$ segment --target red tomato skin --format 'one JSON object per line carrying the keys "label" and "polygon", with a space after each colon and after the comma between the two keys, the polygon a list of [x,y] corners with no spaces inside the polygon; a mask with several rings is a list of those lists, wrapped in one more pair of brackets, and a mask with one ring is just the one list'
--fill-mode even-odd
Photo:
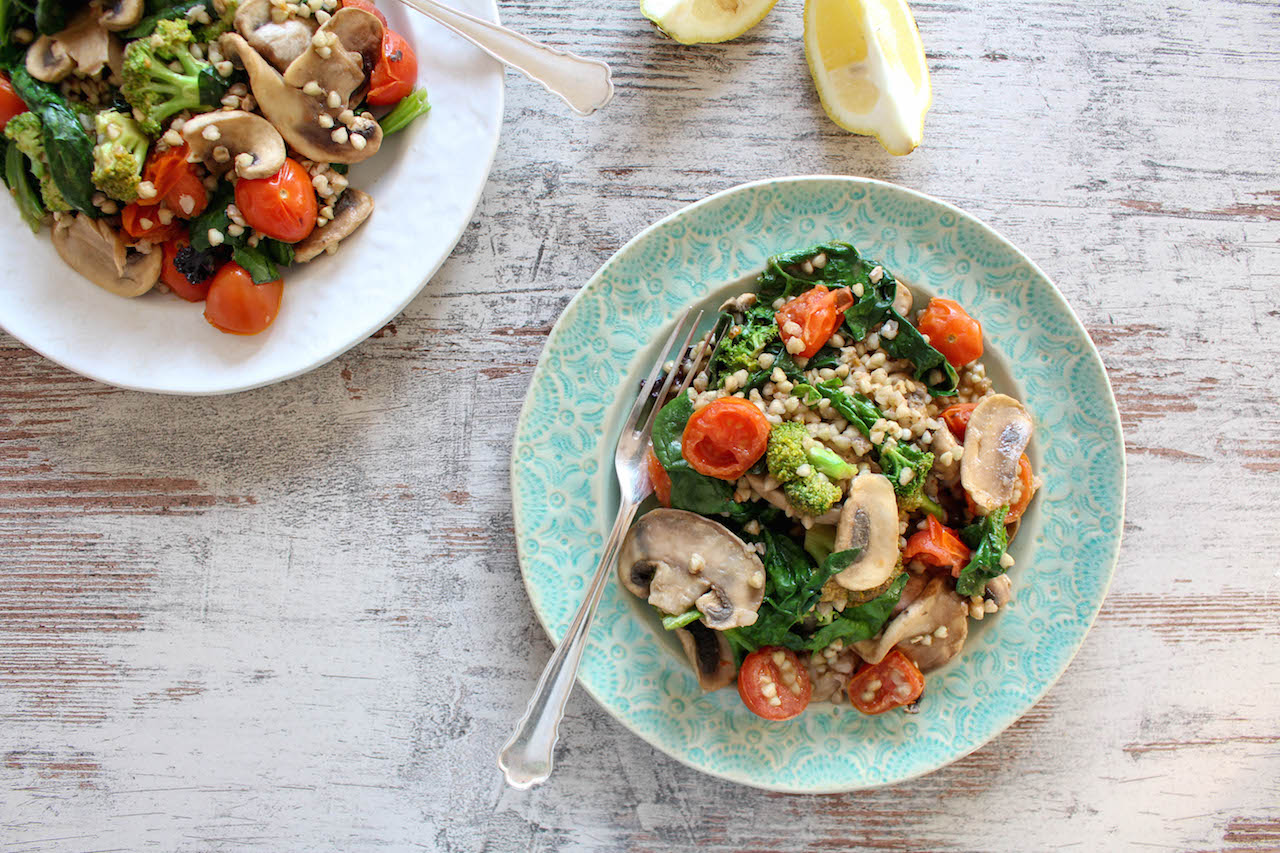
{"label": "red tomato skin", "polygon": [[672,484],[670,477],[658,459],[651,445],[646,455],[646,460],[648,471],[655,495],[661,504],[665,507],[670,507],[670,499]]}
{"label": "red tomato skin", "polygon": [[984,351],[981,324],[969,315],[957,301],[934,296],[918,320],[917,327],[921,333],[929,336],[931,346],[943,355],[952,366],[959,368],[981,357]]}
{"label": "red tomato skin", "polygon": [[314,228],[318,214],[318,205],[314,190],[306,170],[294,160],[286,159],[280,170],[270,178],[258,179],[241,179],[235,185],[236,205],[247,224],[261,233],[283,242],[295,243],[307,237]]}
{"label": "red tomato skin", "polygon": [[967,425],[974,409],[978,404],[974,403],[962,403],[950,406],[942,412],[941,417],[953,435],[958,441],[963,442],[967,431]]}
{"label": "red tomato skin", "polygon": [[188,302],[200,302],[205,300],[212,282],[212,277],[198,284],[190,282],[185,275],[176,268],[174,261],[179,250],[190,245],[190,240],[184,232],[166,242],[163,247],[163,260],[161,279],[177,296]]}
{"label": "red tomato skin", "polygon": [[386,28],[387,22],[384,14],[369,0],[343,0],[341,5],[345,8],[349,7],[362,9],[375,15]]}
{"label": "red tomato skin", "polygon": [[210,324],[226,333],[242,335],[258,334],[270,326],[278,314],[283,288],[283,280],[260,284],[254,284],[250,275],[244,268],[230,261],[216,273],[211,282],[206,298],[205,317]]}
{"label": "red tomato skin", "polygon": [[[789,301],[776,313],[775,318],[784,342],[796,337],[800,338],[805,347],[795,355],[807,358],[812,357],[824,346],[843,320],[843,313],[855,303],[849,288],[840,288],[832,292],[824,285],[819,284]],[[794,322],[802,329],[800,335],[788,334],[786,330],[788,324]]]}
{"label": "red tomato skin", "polygon": [[8,120],[28,110],[26,104],[15,92],[7,75],[0,73],[0,132],[2,132],[7,124]]}
{"label": "red tomato skin", "polygon": [[[179,234],[183,227],[175,218],[167,225],[162,223],[159,216],[160,208],[143,206],[137,202],[124,206],[121,212],[122,227],[128,235],[137,239],[145,239],[153,243],[160,243],[171,239]],[[144,221],[151,222],[150,226],[144,225]]]}
{"label": "red tomato skin", "polygon": [[[756,715],[768,720],[781,721],[792,719],[804,711],[811,699],[812,687],[807,670],[793,651],[777,646],[765,646],[751,653],[744,660],[738,676],[738,692],[745,706]],[[774,653],[782,653],[786,661],[795,670],[798,693],[793,692],[784,682],[779,667],[773,660]],[[774,706],[763,693],[761,677],[775,684],[776,697],[781,703]]]}
{"label": "red tomato skin", "polygon": [[[864,714],[877,715],[915,701],[921,695],[924,685],[924,676],[912,661],[898,649],[892,649],[879,664],[863,666],[850,680],[848,687],[849,698],[854,707]],[[906,684],[910,689],[905,696],[895,695],[898,684]],[[862,698],[867,691],[874,694],[870,701]],[[881,684],[873,689],[867,690],[877,680]]]}
{"label": "red tomato skin", "polygon": [[381,56],[370,77],[370,89],[367,96],[367,103],[377,106],[389,106],[397,103],[413,91],[418,76],[418,63],[416,55],[404,37],[390,29],[385,29],[383,38]]}
{"label": "red tomato skin", "polygon": [[970,549],[959,539],[954,530],[942,524],[933,515],[927,515],[927,529],[915,532],[908,540],[901,555],[904,562],[916,559],[935,568],[947,568],[953,570],[953,576],[958,576],[960,571],[968,562],[971,556]]}
{"label": "red tomato skin", "polygon": [[766,417],[753,403],[739,397],[721,397],[693,414],[686,425],[682,438],[682,454],[691,467],[704,475],[726,480],[735,480],[745,474],[766,451],[770,425]]}
{"label": "red tomato skin", "polygon": [[1018,476],[1021,482],[1022,490],[1018,501],[1010,507],[1005,520],[1008,525],[1020,519],[1034,496],[1035,488],[1032,468],[1028,457],[1024,453],[1019,460]]}

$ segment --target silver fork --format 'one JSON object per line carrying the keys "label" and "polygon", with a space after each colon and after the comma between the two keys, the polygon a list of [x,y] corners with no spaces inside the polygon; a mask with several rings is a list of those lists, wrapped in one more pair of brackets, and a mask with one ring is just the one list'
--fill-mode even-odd
{"label": "silver fork", "polygon": [[[576,681],[576,675],[597,605],[615,563],[622,542],[640,504],[652,491],[645,458],[656,415],[667,396],[704,313],[699,311],[690,322],[690,309],[683,311],[650,372],[624,426],[615,451],[615,468],[621,492],[619,511],[591,584],[564,638],[547,663],[523,716],[497,758],[509,785],[525,790],[546,780],[551,775],[559,724]],[[676,362],[655,394],[666,361]],[[694,372],[689,368],[677,393],[685,393]],[[702,349],[690,356],[695,366]],[[677,349],[674,343],[683,336]]]}

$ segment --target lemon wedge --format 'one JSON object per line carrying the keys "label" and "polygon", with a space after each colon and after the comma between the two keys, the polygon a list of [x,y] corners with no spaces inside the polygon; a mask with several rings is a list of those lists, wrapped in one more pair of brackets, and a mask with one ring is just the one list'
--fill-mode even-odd
{"label": "lemon wedge", "polygon": [[907,155],[922,142],[924,119],[932,98],[928,69],[919,32],[908,5],[902,0],[806,0],[804,10],[804,45],[810,70],[824,110],[836,124],[854,133],[875,136],[888,151],[896,155]]}
{"label": "lemon wedge", "polygon": [[729,41],[745,33],[761,21],[775,5],[776,0],[641,0],[641,12],[671,38],[685,44],[715,43]]}

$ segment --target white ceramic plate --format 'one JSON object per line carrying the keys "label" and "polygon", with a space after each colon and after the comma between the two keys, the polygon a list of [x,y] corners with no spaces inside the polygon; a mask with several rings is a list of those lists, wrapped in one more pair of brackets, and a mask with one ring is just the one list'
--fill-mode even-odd
{"label": "white ceramic plate", "polygon": [[[0,326],[30,347],[71,370],[103,382],[130,389],[175,394],[214,394],[249,389],[296,376],[331,360],[380,328],[406,306],[446,259],[470,221],[488,175],[496,149],[502,117],[503,69],[470,44],[391,0],[379,3],[393,28],[406,35],[419,57],[419,84],[427,87],[433,110],[405,131],[388,139],[378,155],[350,170],[351,185],[371,193],[377,205],[371,219],[334,254],[288,271],[280,315],[267,332],[250,338],[220,333],[205,321],[202,307],[159,292],[129,301],[105,292],[69,269],[56,254],[47,228],[32,236],[9,199],[0,199],[0,240],[5,267],[0,279]],[[495,0],[450,0],[458,9],[497,21]]]}

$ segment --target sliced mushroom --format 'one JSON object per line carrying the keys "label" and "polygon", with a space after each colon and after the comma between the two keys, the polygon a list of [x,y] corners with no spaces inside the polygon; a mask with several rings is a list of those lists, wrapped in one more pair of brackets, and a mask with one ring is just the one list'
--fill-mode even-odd
{"label": "sliced mushroom", "polygon": [[[345,7],[340,9],[318,29],[311,41],[311,46],[289,65],[284,74],[284,80],[290,86],[301,88],[314,80],[326,93],[336,91],[344,106],[351,106],[356,91],[361,91],[377,63],[381,49],[384,28],[380,20],[370,12],[356,7]],[[328,47],[326,56],[320,47]]]}
{"label": "sliced mushroom", "polygon": [[944,422],[940,420],[938,429],[934,430],[930,447],[934,457],[934,464],[931,471],[942,484],[953,487],[960,477],[962,450],[962,446]]}
{"label": "sliced mushroom", "polygon": [[628,532],[619,557],[619,572],[628,589],[642,588],[649,564],[655,566],[648,583],[648,601],[668,614],[683,614],[692,606],[697,607],[708,626],[720,630],[754,624],[762,600],[765,577],[763,565],[757,553],[721,524],[692,512],[670,509],[657,509],[643,516]]}
{"label": "sliced mushroom", "polygon": [[981,514],[986,515],[1011,502],[1016,484],[1019,460],[1031,437],[1032,421],[1028,411],[1016,400],[1004,394],[995,394],[983,399],[972,412],[966,431],[961,470],[961,483]]}
{"label": "sliced mushroom", "polygon": [[[381,125],[369,118],[357,117],[349,128],[338,121],[344,107],[329,108],[323,96],[308,95],[303,90],[286,84],[281,74],[236,33],[227,33],[220,38],[220,45],[224,55],[239,57],[249,76],[251,88],[261,111],[293,149],[306,158],[318,162],[356,164],[374,155],[380,147],[382,136]],[[320,126],[319,120],[322,115],[329,115],[331,129]],[[351,142],[357,137],[362,138],[364,148]]]}
{"label": "sliced mushroom", "polygon": [[54,228],[53,241],[55,248],[66,263],[87,279],[116,295],[128,298],[137,297],[152,289],[159,277],[163,259],[158,248],[146,254],[129,251],[122,236],[102,219],[93,219],[79,212],[70,222],[65,218]]}
{"label": "sliced mushroom", "polygon": [[900,565],[898,510],[894,490],[888,478],[881,474],[861,473],[854,479],[842,509],[836,535],[835,548],[837,552],[855,548],[859,549],[858,558],[834,577],[838,584],[854,594],[879,591],[899,573]]}
{"label": "sliced mushroom", "polygon": [[223,174],[234,166],[237,175],[242,178],[253,179],[267,178],[276,174],[286,160],[286,149],[282,137],[271,123],[259,115],[241,110],[223,110],[197,115],[186,121],[181,132],[191,150],[187,158],[193,162],[203,161],[212,173]]}
{"label": "sliced mushroom", "polygon": [[310,261],[354,232],[372,214],[374,203],[371,196],[359,190],[348,188],[334,205],[334,218],[329,224],[315,228],[310,235],[295,245],[295,261],[300,263]]}
{"label": "sliced mushroom", "polygon": [[78,74],[91,77],[98,74],[110,59],[112,37],[100,23],[97,14],[92,6],[87,6],[73,17],[67,28],[55,35],[54,39],[62,45],[75,64],[75,69]]}
{"label": "sliced mushroom", "polygon": [[922,672],[927,672],[943,665],[959,653],[967,637],[968,623],[968,604],[952,589],[944,578],[934,578],[925,588],[924,593],[888,624],[879,638],[855,643],[854,648],[860,657],[872,664],[878,663],[895,647],[912,660]]}
{"label": "sliced mushroom", "polygon": [[747,474],[746,478],[753,491],[763,499],[786,512],[789,516],[800,517],[807,527],[817,524],[834,525],[839,522],[841,514],[840,508],[836,507],[819,517],[815,518],[801,515],[790,503],[781,489],[772,478],[761,475]]}
{"label": "sliced mushroom", "polygon": [[144,9],[144,0],[104,0],[102,11],[99,17],[99,22],[102,27],[109,31],[117,32],[129,29],[137,24],[141,19]]}
{"label": "sliced mushroom", "polygon": [[1002,574],[986,583],[984,597],[993,601],[998,608],[1002,608],[1012,600],[1012,587],[1011,580],[1007,574]]}
{"label": "sliced mushroom", "polygon": [[42,35],[28,47],[25,59],[26,69],[31,76],[39,80],[52,83],[59,82],[67,77],[75,67],[75,62],[62,44],[49,35]]}
{"label": "sliced mushroom", "polygon": [[708,628],[700,622],[694,622],[685,628],[676,629],[676,633],[693,668],[702,690],[708,692],[720,689],[735,682],[737,671],[736,659],[726,634]]}
{"label": "sliced mushroom", "polygon": [[261,56],[278,69],[283,70],[305,52],[309,46],[317,25],[314,19],[289,16],[282,22],[276,22],[272,16],[272,5],[270,0],[242,0],[236,11],[234,19],[234,27]]}
{"label": "sliced mushroom", "polygon": [[907,316],[913,305],[913,295],[909,287],[900,280],[896,282],[896,288],[892,306],[897,313],[903,317]]}

